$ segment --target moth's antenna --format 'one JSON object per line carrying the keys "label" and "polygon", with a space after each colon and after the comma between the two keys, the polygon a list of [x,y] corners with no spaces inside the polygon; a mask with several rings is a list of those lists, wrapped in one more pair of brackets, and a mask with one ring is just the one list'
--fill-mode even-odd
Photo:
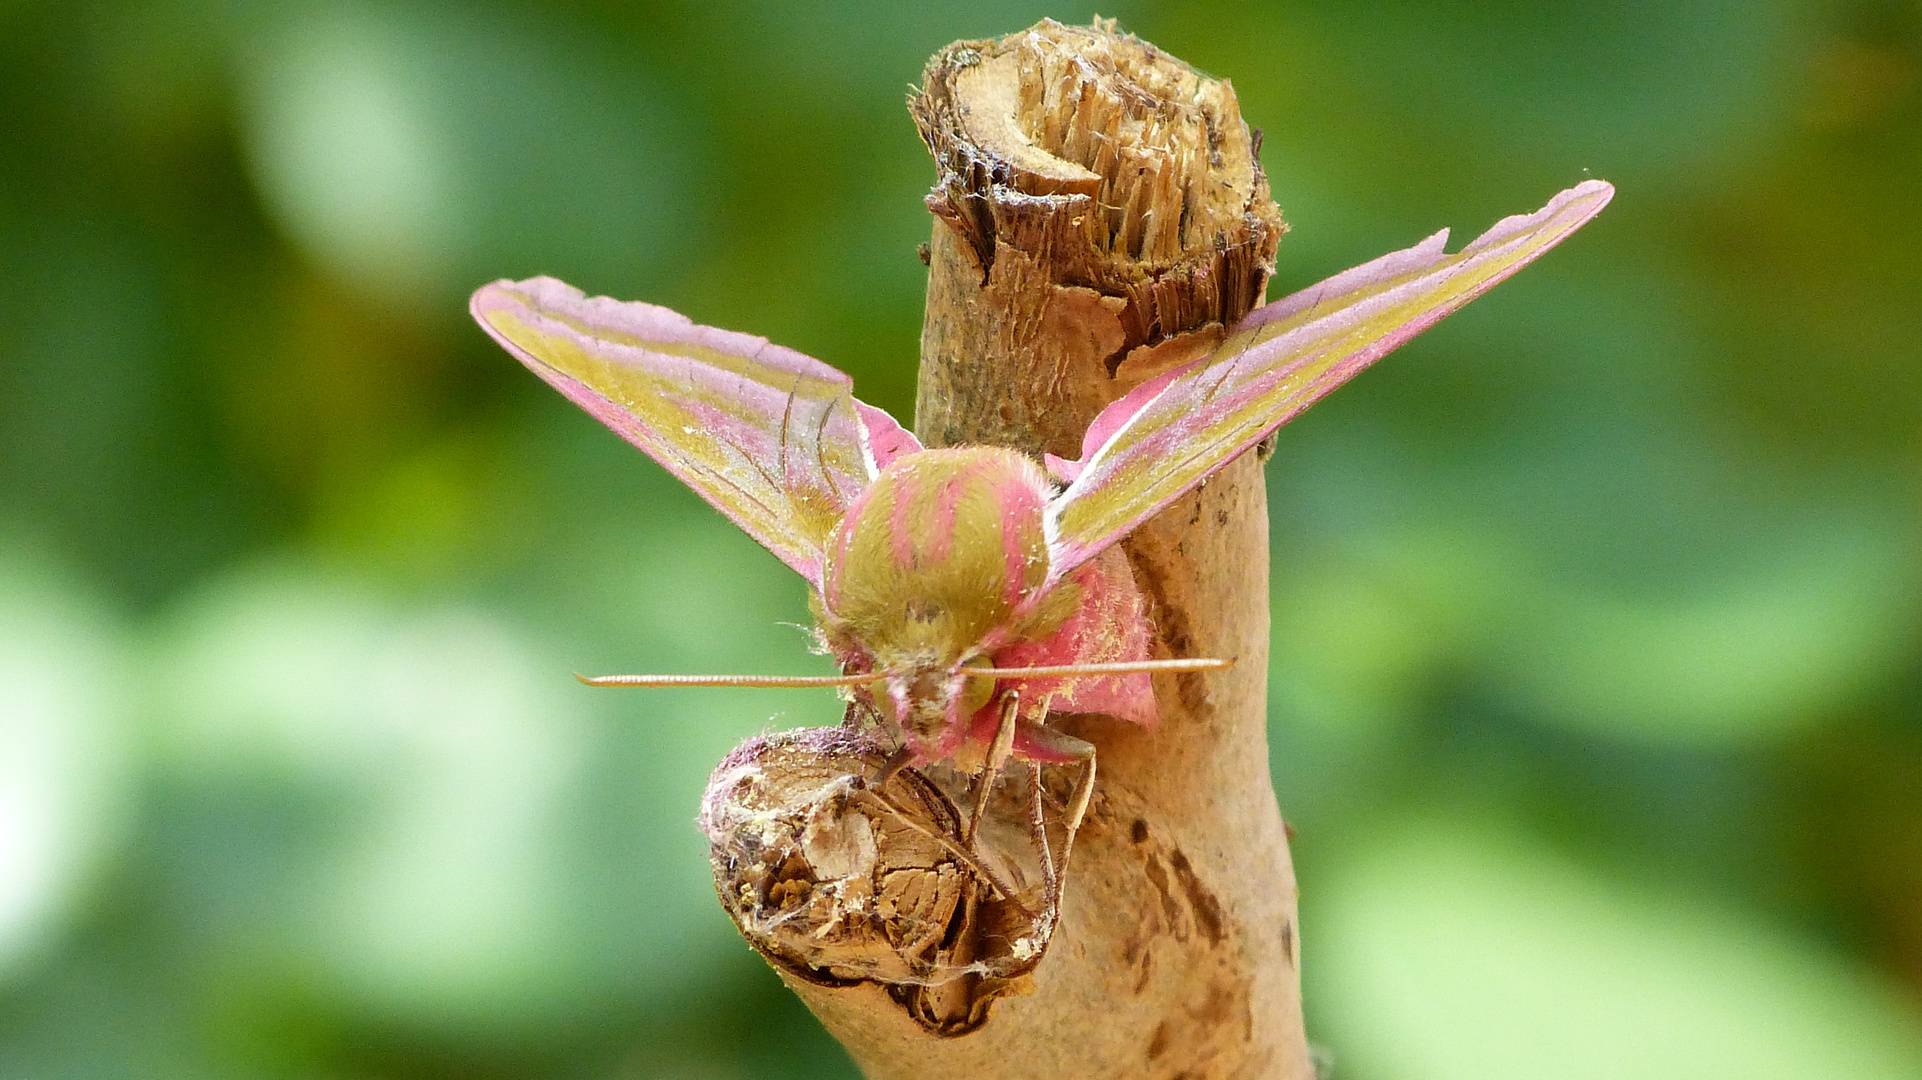
{"label": "moth's antenna", "polygon": [[1010,668],[987,668],[963,667],[958,672],[967,676],[994,679],[1030,678],[1165,672],[1181,672],[1224,669],[1233,665],[1235,659],[1201,658],[1169,659],[1076,664]]}
{"label": "moth's antenna", "polygon": [[[881,681],[889,677],[886,671],[824,676],[722,675],[632,675],[574,676],[584,685],[599,687],[740,687],[773,688],[840,687],[861,685]],[[1232,659],[1186,658],[1010,668],[962,667],[957,672],[965,676],[998,679],[1114,675],[1147,672],[1181,672],[1224,669],[1235,663]]]}
{"label": "moth's antenna", "polygon": [[587,676],[576,673],[575,678],[585,685],[599,687],[748,687],[771,688],[808,687],[838,687],[859,685],[882,680],[888,676],[885,672],[824,676],[714,675],[617,675]]}

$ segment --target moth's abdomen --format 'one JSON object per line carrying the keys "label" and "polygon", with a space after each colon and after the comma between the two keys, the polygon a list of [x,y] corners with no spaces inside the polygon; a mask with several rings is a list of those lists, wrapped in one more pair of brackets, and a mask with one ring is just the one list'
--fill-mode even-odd
{"label": "moth's abdomen", "polygon": [[1050,486],[1036,463],[1014,450],[976,447],[924,451],[897,457],[854,503],[830,541],[822,597],[830,636],[854,638],[870,653],[925,657],[922,661],[952,663],[997,635],[1004,638],[1031,615],[1049,567],[1042,521]]}

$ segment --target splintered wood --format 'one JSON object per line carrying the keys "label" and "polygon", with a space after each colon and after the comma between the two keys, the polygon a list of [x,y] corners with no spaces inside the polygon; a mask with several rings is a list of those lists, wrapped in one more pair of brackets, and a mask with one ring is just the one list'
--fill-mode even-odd
{"label": "splintered wood", "polygon": [[[909,106],[937,166],[937,181],[926,202],[939,221],[930,246],[929,318],[925,325],[917,429],[929,445],[985,441],[1078,457],[1081,422],[1141,381],[1211,348],[1261,298],[1284,225],[1257,160],[1257,146],[1227,82],[1213,80],[1105,22],[1080,28],[1047,22],[997,41],[959,42],[936,54]],[[1031,385],[1073,398],[1073,407],[1042,414],[1014,401],[988,433],[955,415],[952,404]],[[969,319],[947,317],[972,304]]]}
{"label": "splintered wood", "polygon": [[1149,344],[1210,322],[1229,323],[1250,309],[1265,283],[1277,241],[1284,228],[1256,159],[1257,148],[1228,83],[1212,80],[1132,37],[1118,35],[1111,22],[1080,29],[1048,23],[995,42],[957,42],[931,60],[925,85],[909,105],[941,171],[929,207],[962,231],[984,275],[990,271],[999,245],[1050,258],[1061,283],[1083,285],[1125,299],[1126,348]]}
{"label": "splintered wood", "polygon": [[1025,34],[1013,51],[957,74],[957,97],[978,99],[1014,66],[1016,95],[1011,133],[1001,117],[972,110],[963,121],[979,145],[990,151],[1006,147],[1019,167],[1014,182],[1053,173],[1065,180],[1057,190],[1033,189],[1030,194],[1075,194],[1089,197],[1098,212],[1081,219],[1091,248],[1142,262],[1167,265],[1194,247],[1208,248],[1237,223],[1251,193],[1219,178],[1214,166],[1231,156],[1247,161],[1252,151],[1232,93],[1183,66],[1137,49],[1115,50],[1105,38],[1067,30],[1068,44],[1042,33]]}

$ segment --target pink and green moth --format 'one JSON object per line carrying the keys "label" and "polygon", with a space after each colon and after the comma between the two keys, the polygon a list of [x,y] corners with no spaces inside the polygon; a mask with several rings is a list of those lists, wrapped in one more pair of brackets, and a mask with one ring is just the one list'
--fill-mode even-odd
{"label": "pink and green moth", "polygon": [[807,580],[820,643],[842,666],[839,677],[613,676],[584,680],[597,685],[839,685],[890,738],[901,766],[943,761],[992,770],[1009,756],[1036,763],[1084,760],[1089,767],[1069,817],[1077,824],[1092,783],[1094,748],[1045,724],[1049,713],[1104,713],[1149,726],[1157,720],[1152,673],[1225,666],[1211,658],[1152,659],[1154,636],[1118,541],[1361,370],[1547,251],[1597,214],[1614,194],[1610,184],[1592,180],[1563,192],[1534,214],[1505,219],[1456,254],[1445,253],[1446,230],[1254,311],[1211,354],[1137,386],[1095,416],[1075,462],[986,445],[927,449],[886,413],[854,399],[847,374],[752,335],[702,326],[664,307],[592,297],[549,277],[491,283],[474,294],[470,310],[487,332],[531,370],[650,456]]}

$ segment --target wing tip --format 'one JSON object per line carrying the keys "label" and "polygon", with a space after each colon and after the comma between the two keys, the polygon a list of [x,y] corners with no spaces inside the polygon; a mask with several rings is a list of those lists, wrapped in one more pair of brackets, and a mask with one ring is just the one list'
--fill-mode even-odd
{"label": "wing tip", "polygon": [[1561,216],[1573,210],[1573,220],[1569,227],[1571,231],[1591,219],[1609,204],[1617,193],[1615,187],[1607,181],[1591,177],[1553,197],[1540,213],[1543,218],[1548,219]]}
{"label": "wing tip", "polygon": [[469,312],[485,325],[493,313],[517,310],[533,316],[549,316],[556,313],[588,318],[614,328],[636,333],[663,332],[672,335],[696,330],[745,338],[767,345],[766,339],[697,325],[690,317],[665,306],[642,301],[631,301],[598,294],[589,296],[586,291],[547,274],[521,279],[503,278],[479,287],[470,298]]}
{"label": "wing tip", "polygon": [[1551,234],[1552,238],[1542,251],[1559,243],[1599,214],[1613,200],[1615,187],[1605,180],[1591,178],[1558,193],[1536,212],[1503,218],[1465,247],[1461,254],[1473,254],[1532,234]]}
{"label": "wing tip", "polygon": [[1616,189],[1612,183],[1598,178],[1591,178],[1581,182],[1566,193],[1572,197],[1581,197],[1591,194],[1595,194],[1599,196],[1604,204],[1614,196]]}
{"label": "wing tip", "polygon": [[851,388],[851,377],[831,365],[758,335],[699,323],[687,315],[666,306],[638,300],[623,300],[603,295],[589,295],[583,290],[551,276],[540,275],[522,280],[504,278],[479,287],[469,300],[470,314],[504,345],[513,348],[502,335],[498,319],[503,315],[548,330],[584,340],[597,338],[600,330],[630,337],[619,346],[650,349],[658,344],[691,347],[734,356],[781,371]]}
{"label": "wing tip", "polygon": [[480,286],[470,297],[469,312],[474,319],[498,337],[498,329],[492,316],[516,311],[533,312],[552,304],[557,295],[564,302],[583,302],[583,291],[555,278],[541,275],[523,280],[504,278]]}
{"label": "wing tip", "polygon": [[472,293],[468,306],[470,315],[483,326],[487,325],[487,313],[501,303],[501,293],[512,283],[506,279],[500,279],[481,286]]}

